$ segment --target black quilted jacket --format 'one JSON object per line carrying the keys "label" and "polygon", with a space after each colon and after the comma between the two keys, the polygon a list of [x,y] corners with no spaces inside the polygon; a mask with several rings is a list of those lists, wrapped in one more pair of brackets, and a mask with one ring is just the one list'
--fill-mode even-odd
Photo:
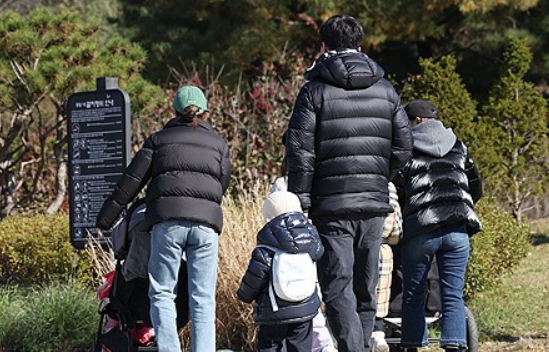
{"label": "black quilted jacket", "polygon": [[149,137],[125,171],[112,194],[105,202],[97,217],[96,223],[98,228],[109,229],[129,202],[148,184],[146,198],[147,208],[145,219],[147,227],[169,220],[189,220],[207,224],[220,233],[223,225],[223,218],[221,206],[222,197],[229,185],[230,173],[229,149],[224,140],[205,122],[201,122],[195,130],[191,123],[175,118],[168,123],[165,128]]}
{"label": "black quilted jacket", "polygon": [[289,125],[287,139],[288,190],[298,195],[304,211],[308,211],[310,217],[328,216],[366,212],[382,214],[393,211],[388,202],[388,179],[407,163],[412,154],[412,141],[408,126],[408,118],[393,87],[384,77],[383,69],[362,52],[346,51],[325,53],[304,76],[309,80],[300,90]]}
{"label": "black quilted jacket", "polygon": [[[288,302],[277,298],[278,311],[274,312],[269,297],[268,288],[272,261],[274,254],[271,250],[261,247],[256,247],[252,253],[252,256],[237,293],[238,298],[244,302],[249,303],[255,300],[254,309],[254,319],[255,323],[272,324],[282,324],[307,321],[315,316],[320,306],[320,299],[317,292],[302,302]],[[313,261],[317,262],[323,254],[324,249],[316,229],[302,212],[293,212],[280,215],[269,222],[260,230],[257,236],[257,244],[265,244],[292,253],[308,253]]]}
{"label": "black quilted jacket", "polygon": [[474,204],[482,197],[482,183],[477,169],[465,145],[457,139],[451,130],[444,128],[440,121],[432,119],[412,129],[414,137],[414,148],[413,157],[399,173],[393,181],[399,190],[399,199],[401,203],[404,225],[404,240],[418,234],[429,232],[437,229],[452,228],[459,226],[466,227],[468,234],[472,235],[481,230],[481,223],[474,209]]}

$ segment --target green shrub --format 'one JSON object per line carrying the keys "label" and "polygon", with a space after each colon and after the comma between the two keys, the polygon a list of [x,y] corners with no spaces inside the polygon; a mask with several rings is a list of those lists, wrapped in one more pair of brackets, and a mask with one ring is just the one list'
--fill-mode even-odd
{"label": "green shrub", "polygon": [[64,213],[51,216],[38,215],[33,217],[13,216],[0,221],[0,282],[14,284],[43,284],[60,280],[66,280],[70,278],[77,278],[83,282],[93,281],[94,277],[90,257],[86,251],[77,251],[71,245],[68,231],[69,227],[68,216]]}
{"label": "green shrub", "polygon": [[528,230],[526,226],[519,226],[514,218],[497,205],[493,199],[483,199],[478,203],[476,208],[481,219],[483,227],[483,231],[473,236],[471,242],[471,250],[467,273],[465,292],[467,296],[471,297],[499,283],[502,274],[511,270],[527,254],[529,245],[528,238]]}
{"label": "green shrub", "polygon": [[38,352],[53,351],[66,351],[91,347],[98,319],[97,308],[97,302],[92,292],[81,285],[77,286],[68,284],[54,284],[54,285],[34,290],[26,294],[10,295],[11,293],[3,294],[0,302],[7,305],[1,310],[6,313],[6,317],[0,319],[0,347],[12,351]]}

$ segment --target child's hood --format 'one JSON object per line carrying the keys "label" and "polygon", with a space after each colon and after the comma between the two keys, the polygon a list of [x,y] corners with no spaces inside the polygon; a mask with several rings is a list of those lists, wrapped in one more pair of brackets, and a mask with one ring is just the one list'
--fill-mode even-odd
{"label": "child's hood", "polygon": [[292,212],[278,215],[270,221],[258,232],[257,239],[257,244],[263,244],[278,248],[289,253],[308,253],[312,255],[311,251],[315,251],[321,241],[316,230],[316,229],[302,212]]}

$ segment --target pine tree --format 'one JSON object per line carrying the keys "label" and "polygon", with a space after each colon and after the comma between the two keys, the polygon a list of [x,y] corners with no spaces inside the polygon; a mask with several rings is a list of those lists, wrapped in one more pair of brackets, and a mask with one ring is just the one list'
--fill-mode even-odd
{"label": "pine tree", "polygon": [[493,194],[504,196],[514,216],[520,223],[524,215],[526,200],[542,191],[549,180],[549,173],[547,162],[549,158],[548,119],[547,103],[540,92],[532,83],[526,82],[524,78],[530,67],[532,59],[532,52],[523,40],[512,38],[504,55],[499,79],[491,90],[489,101],[483,110],[483,114],[480,120],[481,124],[486,126],[485,145],[495,151],[493,157],[484,161],[487,165],[489,184]]}
{"label": "pine tree", "polygon": [[[117,75],[132,97],[134,117],[156,111],[162,98],[162,91],[144,80],[140,74],[146,60],[145,50],[117,36],[105,42],[101,40],[100,28],[92,23],[84,23],[76,13],[70,12],[55,13],[50,10],[39,10],[25,16],[10,11],[0,13],[0,94],[0,188],[1,194],[0,217],[8,215],[15,209],[30,206],[35,200],[46,202],[54,198],[48,212],[55,212],[65,200],[66,154],[66,101],[73,92],[94,90],[96,77]],[[52,160],[56,160],[58,165],[48,165]]]}
{"label": "pine tree", "polygon": [[477,115],[476,107],[477,103],[470,95],[456,70],[456,60],[451,56],[446,56],[437,61],[430,59],[420,59],[421,74],[410,78],[403,88],[403,101],[409,101],[419,99],[431,100],[440,109],[441,120],[448,127],[453,128],[458,137],[466,143],[470,149],[474,150],[476,146],[476,129],[475,122]]}

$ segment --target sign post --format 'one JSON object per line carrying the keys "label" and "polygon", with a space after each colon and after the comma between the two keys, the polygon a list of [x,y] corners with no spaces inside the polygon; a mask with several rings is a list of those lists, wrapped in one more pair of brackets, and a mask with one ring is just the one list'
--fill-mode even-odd
{"label": "sign post", "polygon": [[[95,227],[96,217],[106,199],[113,191],[119,178],[123,173],[130,160],[131,135],[130,130],[130,102],[129,95],[118,87],[118,77],[102,77],[97,79],[96,91],[75,93],[69,97],[67,109],[68,113],[68,143],[70,230],[71,244],[78,249],[84,249],[88,241],[88,236],[97,237],[98,233]],[[103,233],[105,237],[97,239],[100,242],[108,240],[109,234]]]}

